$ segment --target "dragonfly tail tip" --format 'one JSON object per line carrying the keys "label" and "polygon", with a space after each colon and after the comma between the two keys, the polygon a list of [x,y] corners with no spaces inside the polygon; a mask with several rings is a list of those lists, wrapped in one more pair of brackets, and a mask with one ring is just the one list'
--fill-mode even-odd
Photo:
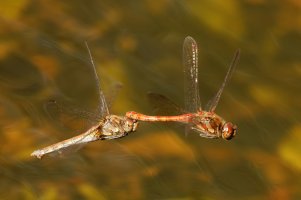
{"label": "dragonfly tail tip", "polygon": [[31,153],[32,158],[33,157],[35,157],[39,159],[43,159],[42,158],[43,155],[37,150]]}

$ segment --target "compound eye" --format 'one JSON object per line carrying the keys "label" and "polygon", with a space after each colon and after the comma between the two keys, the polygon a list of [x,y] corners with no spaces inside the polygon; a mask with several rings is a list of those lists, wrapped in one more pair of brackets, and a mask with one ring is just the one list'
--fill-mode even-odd
{"label": "compound eye", "polygon": [[236,134],[236,132],[237,126],[232,124],[231,122],[228,122],[224,124],[222,131],[222,135],[223,139],[229,140],[233,138]]}

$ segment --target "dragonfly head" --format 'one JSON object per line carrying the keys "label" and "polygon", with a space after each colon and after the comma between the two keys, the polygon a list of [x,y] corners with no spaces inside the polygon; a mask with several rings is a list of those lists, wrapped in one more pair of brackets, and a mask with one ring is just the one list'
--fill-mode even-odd
{"label": "dragonfly head", "polygon": [[222,130],[222,138],[226,140],[231,140],[236,134],[237,126],[231,123],[232,122],[227,122],[223,125]]}

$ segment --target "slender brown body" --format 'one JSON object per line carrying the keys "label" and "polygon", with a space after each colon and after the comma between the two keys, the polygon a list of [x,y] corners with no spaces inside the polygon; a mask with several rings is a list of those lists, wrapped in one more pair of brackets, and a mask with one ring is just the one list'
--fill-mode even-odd
{"label": "slender brown body", "polygon": [[178,122],[186,124],[190,124],[192,130],[198,131],[202,137],[211,138],[219,138],[221,137],[228,140],[232,138],[236,134],[227,135],[222,133],[226,130],[232,132],[234,128],[236,131],[236,126],[228,123],[215,113],[213,112],[200,111],[196,113],[191,113],[174,116],[151,116],[142,114],[132,111],[126,113],[126,117],[140,121],[155,122]]}
{"label": "slender brown body", "polygon": [[177,122],[188,123],[195,114],[190,113],[188,114],[184,114],[176,116],[151,116],[142,114],[134,111],[131,111],[126,113],[126,116],[132,119],[133,119],[141,121],[156,122],[166,122],[170,121]]}

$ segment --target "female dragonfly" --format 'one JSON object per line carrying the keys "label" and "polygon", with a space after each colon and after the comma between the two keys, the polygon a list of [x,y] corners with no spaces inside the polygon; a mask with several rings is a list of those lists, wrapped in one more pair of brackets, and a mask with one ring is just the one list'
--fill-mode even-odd
{"label": "female dragonfly", "polygon": [[87,42],[86,45],[89,53],[91,64],[93,68],[98,89],[99,103],[99,107],[98,111],[101,117],[98,123],[85,132],[79,135],[51,145],[34,151],[31,155],[36,157],[40,159],[45,155],[54,152],[60,153],[67,148],[77,145],[84,144],[94,141],[99,140],[107,140],[119,138],[123,137],[127,135],[132,132],[136,131],[138,124],[137,120],[129,118],[125,116],[118,116],[110,114],[108,108],[104,95],[100,87],[99,79],[97,74],[91,53],[88,47]]}

